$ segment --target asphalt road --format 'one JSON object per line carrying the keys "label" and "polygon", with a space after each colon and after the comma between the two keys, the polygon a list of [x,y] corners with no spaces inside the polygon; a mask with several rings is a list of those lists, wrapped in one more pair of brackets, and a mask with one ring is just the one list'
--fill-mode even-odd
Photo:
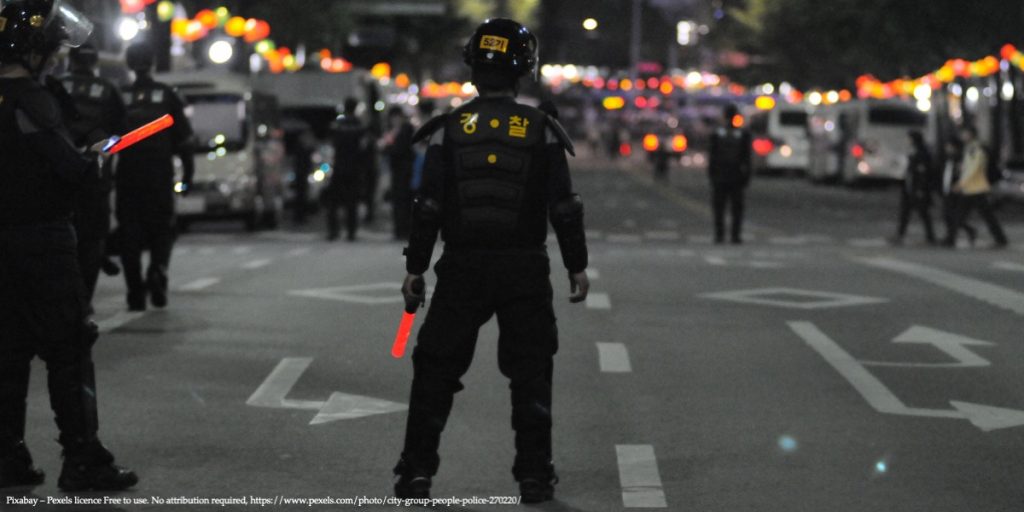
{"label": "asphalt road", "polygon": [[[849,190],[816,186],[788,177],[759,179],[749,194],[751,228],[744,246],[712,246],[706,185],[700,171],[675,168],[669,186],[654,186],[641,162],[611,164],[584,158],[576,162],[575,182],[586,202],[592,258],[592,296],[586,305],[570,305],[563,271],[553,274],[562,348],[556,360],[555,422],[557,501],[534,508],[553,511],[615,511],[636,508],[706,511],[1015,511],[1024,509],[1024,343],[1024,217],[1019,208],[1002,211],[1013,245],[1002,252],[985,248],[935,249],[923,245],[917,224],[903,248],[884,244],[895,229],[896,191],[876,188]],[[105,277],[97,296],[97,317],[105,331],[96,349],[102,439],[143,478],[137,489],[114,497],[150,503],[77,508],[45,504],[47,499],[67,498],[56,489],[59,455],[42,365],[35,366],[30,402],[28,443],[49,478],[45,486],[6,494],[0,510],[28,510],[7,497],[44,499],[34,510],[349,509],[355,506],[280,505],[282,498],[386,498],[391,492],[391,471],[401,447],[412,364],[388,354],[400,315],[401,245],[388,239],[386,218],[358,243],[326,243],[315,228],[248,235],[223,225],[201,226],[181,239],[174,255],[170,309],[132,316],[123,313],[123,284]],[[496,327],[488,323],[443,439],[441,471],[434,482],[434,497],[514,496],[518,491],[510,473],[513,455],[507,384],[496,368]],[[243,498],[249,506],[156,505],[153,498]],[[504,506],[471,505],[460,510],[501,510]],[[264,508],[254,498],[272,500]]]}

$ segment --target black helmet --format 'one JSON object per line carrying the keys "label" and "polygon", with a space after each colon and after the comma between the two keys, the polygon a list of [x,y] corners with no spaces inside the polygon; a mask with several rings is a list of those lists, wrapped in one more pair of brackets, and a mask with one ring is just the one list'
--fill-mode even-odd
{"label": "black helmet", "polygon": [[69,59],[71,70],[91,71],[95,69],[99,61],[99,55],[97,49],[91,43],[87,43],[77,48],[72,48],[69,53]]}
{"label": "black helmet", "polygon": [[538,60],[538,42],[536,37],[523,25],[513,20],[504,18],[493,18],[485,21],[477,29],[464,48],[464,62],[476,71],[489,71],[510,76],[514,80],[529,74],[536,76]]}
{"label": "black helmet", "polygon": [[93,24],[81,13],[61,0],[2,0],[0,4],[0,62],[29,64],[25,59],[31,54],[45,55],[51,53],[61,46],[78,47],[87,40],[93,29]]}
{"label": "black helmet", "polygon": [[139,42],[133,44],[126,49],[126,62],[128,67],[135,72],[148,72],[153,68],[155,59],[154,51],[150,45],[144,42]]}

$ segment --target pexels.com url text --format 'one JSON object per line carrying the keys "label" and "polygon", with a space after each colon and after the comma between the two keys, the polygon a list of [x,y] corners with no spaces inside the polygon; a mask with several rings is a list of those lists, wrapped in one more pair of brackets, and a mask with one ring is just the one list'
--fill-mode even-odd
{"label": "pexels.com url text", "polygon": [[171,506],[178,505],[220,507],[328,507],[349,506],[353,507],[376,506],[410,507],[417,506],[445,506],[449,507],[489,505],[518,505],[521,501],[520,496],[454,497],[419,499],[402,499],[390,496],[381,497],[361,496],[345,498],[327,496],[323,497],[249,496],[213,498],[179,496],[171,497],[136,497],[111,496],[95,497],[65,496],[54,497],[22,496],[4,496],[4,504],[24,507],[51,506]]}

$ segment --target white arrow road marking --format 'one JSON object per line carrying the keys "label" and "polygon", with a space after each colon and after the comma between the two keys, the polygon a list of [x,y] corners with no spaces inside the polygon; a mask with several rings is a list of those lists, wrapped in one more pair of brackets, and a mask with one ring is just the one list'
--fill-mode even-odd
{"label": "white arrow road marking", "polygon": [[969,346],[994,346],[994,343],[975,339],[920,326],[913,326],[894,340],[895,343],[931,344],[958,362],[956,363],[906,363],[862,361],[862,364],[873,366],[904,367],[933,368],[966,368],[991,366],[990,362],[967,348]]}
{"label": "white arrow road marking", "polygon": [[179,287],[178,290],[184,292],[188,292],[199,291],[217,284],[221,281],[220,278],[210,277],[205,278],[201,278],[186,284]]}
{"label": "white arrow road marking", "polygon": [[904,274],[948,289],[1004,309],[1010,310],[1019,315],[1024,315],[1024,293],[971,278],[955,274],[942,270],[890,258],[869,258],[856,260],[864,264]]}
{"label": "white arrow road marking", "polygon": [[609,310],[611,309],[611,305],[610,296],[606,293],[589,293],[586,300],[586,306],[588,309]]}
{"label": "white arrow road marking", "polygon": [[247,401],[247,405],[257,407],[308,410],[315,410],[319,411],[309,425],[318,425],[340,420],[355,419],[375,415],[402,411],[407,409],[407,405],[374,398],[336,392],[326,401],[291,400],[286,397],[312,362],[313,358],[284,358]]}
{"label": "white arrow road marking", "polygon": [[622,489],[623,506],[627,508],[668,508],[653,446],[649,445],[616,445],[616,451]]}
{"label": "white arrow road marking", "polygon": [[967,420],[983,431],[987,431],[1024,425],[1024,411],[1015,410],[957,401],[949,402],[956,409],[946,410],[915,408],[908,407],[877,378],[812,323],[808,322],[793,321],[788,323],[791,329],[830,364],[838,373],[846,379],[867,402],[877,411],[884,414],[937,418],[962,419]]}
{"label": "white arrow road marking", "polygon": [[632,372],[630,360],[628,351],[625,345],[621,343],[608,343],[598,342],[597,346],[599,353],[599,362],[602,373],[628,373]]}

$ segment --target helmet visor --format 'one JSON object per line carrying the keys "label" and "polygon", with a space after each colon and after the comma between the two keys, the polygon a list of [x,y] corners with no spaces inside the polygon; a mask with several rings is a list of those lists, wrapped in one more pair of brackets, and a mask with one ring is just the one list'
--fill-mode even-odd
{"label": "helmet visor", "polygon": [[45,30],[51,40],[64,46],[73,47],[78,47],[85,43],[93,31],[94,25],[86,16],[62,0],[56,0]]}

